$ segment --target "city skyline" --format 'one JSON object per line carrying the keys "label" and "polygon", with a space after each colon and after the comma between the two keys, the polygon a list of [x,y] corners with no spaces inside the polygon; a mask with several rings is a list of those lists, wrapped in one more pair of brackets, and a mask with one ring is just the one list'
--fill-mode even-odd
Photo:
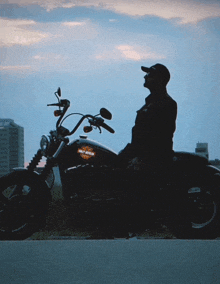
{"label": "city skyline", "polygon": [[[144,75],[140,67],[161,63],[167,66],[171,74],[171,79],[168,85],[168,94],[176,100],[178,105],[177,127],[174,136],[174,151],[194,152],[197,141],[209,143],[209,155],[211,160],[220,158],[220,102],[219,69],[220,3],[216,0],[207,1],[199,0],[174,1],[150,0],[133,2],[129,0],[111,1],[73,1],[52,0],[48,1],[11,0],[1,5],[0,30],[0,114],[1,118],[11,118],[25,128],[25,163],[29,162],[38,149],[41,136],[54,129],[56,120],[53,115],[54,108],[47,108],[47,104],[57,102],[53,93],[61,86],[63,98],[71,100],[70,112],[79,112],[97,114],[101,107],[106,107],[113,113],[113,119],[108,124],[116,130],[114,136],[103,129],[101,136],[96,130],[88,134],[89,138],[96,140],[117,152],[121,150],[131,139],[131,133],[137,110],[141,108],[149,91],[143,87]],[[70,117],[64,126],[73,128],[76,118]],[[77,138],[82,132],[82,127],[77,133]]]}
{"label": "city skyline", "polygon": [[24,167],[24,128],[21,126],[15,123],[13,119],[1,119],[0,117],[0,176],[2,176],[12,171],[13,168],[18,167]]}

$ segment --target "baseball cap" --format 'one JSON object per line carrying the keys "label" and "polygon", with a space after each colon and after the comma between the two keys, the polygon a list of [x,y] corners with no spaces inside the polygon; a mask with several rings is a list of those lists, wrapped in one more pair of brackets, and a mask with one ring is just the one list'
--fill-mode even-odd
{"label": "baseball cap", "polygon": [[148,73],[152,71],[153,71],[160,75],[166,82],[167,84],[170,79],[170,73],[168,69],[163,65],[158,63],[150,67],[147,67],[141,66],[142,71]]}

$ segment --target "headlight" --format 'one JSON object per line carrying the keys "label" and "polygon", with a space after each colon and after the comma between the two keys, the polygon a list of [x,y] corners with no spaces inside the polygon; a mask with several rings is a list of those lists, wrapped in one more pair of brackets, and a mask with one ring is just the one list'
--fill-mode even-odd
{"label": "headlight", "polygon": [[45,155],[49,147],[50,142],[47,136],[43,135],[40,142],[41,152],[42,150],[43,155]]}

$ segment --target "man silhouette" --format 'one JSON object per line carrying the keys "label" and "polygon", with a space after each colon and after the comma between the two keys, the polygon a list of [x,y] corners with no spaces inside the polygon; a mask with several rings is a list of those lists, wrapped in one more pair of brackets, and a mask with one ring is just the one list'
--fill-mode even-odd
{"label": "man silhouette", "polygon": [[134,127],[132,129],[132,137],[131,141],[119,154],[119,158],[131,161],[130,162],[130,166],[136,168],[136,166],[147,165],[152,169],[165,166],[167,163],[171,163],[173,154],[173,137],[176,127],[177,107],[177,103],[168,95],[166,86],[170,79],[170,71],[163,65],[158,63],[148,68],[143,66],[140,68],[147,74],[143,77],[145,78],[144,87],[149,89],[151,93],[145,100],[145,104],[141,109],[137,111],[137,114]]}

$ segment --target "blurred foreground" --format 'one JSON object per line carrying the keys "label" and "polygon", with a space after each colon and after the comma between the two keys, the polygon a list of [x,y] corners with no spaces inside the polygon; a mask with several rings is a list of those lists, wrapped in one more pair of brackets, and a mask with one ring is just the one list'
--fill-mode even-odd
{"label": "blurred foreground", "polygon": [[[135,237],[140,238],[176,239],[175,235],[168,229],[161,218],[154,217],[152,220],[143,219],[147,216],[142,216],[140,211],[140,216],[134,215],[132,219],[131,215],[136,213],[126,211],[113,209],[109,213],[109,208],[101,211],[96,208],[89,207],[88,204],[75,204],[75,208],[66,204],[60,200],[50,204],[48,215],[45,226],[40,231],[33,234],[29,239],[38,240],[46,240],[63,238],[96,239],[106,239],[129,238]],[[141,222],[136,222],[138,217]]]}

